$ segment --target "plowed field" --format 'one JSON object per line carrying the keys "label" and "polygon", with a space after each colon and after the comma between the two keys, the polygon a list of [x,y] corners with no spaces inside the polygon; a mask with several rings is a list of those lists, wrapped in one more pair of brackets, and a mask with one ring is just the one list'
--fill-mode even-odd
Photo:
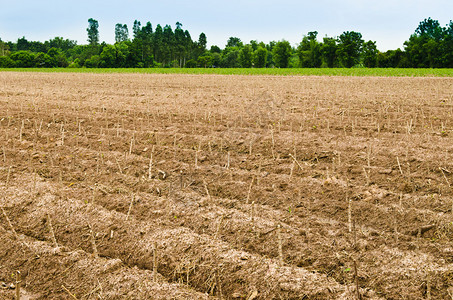
{"label": "plowed field", "polygon": [[22,299],[420,299],[451,299],[453,295],[453,78],[312,77],[127,74],[66,74],[2,72],[0,76],[0,284],[0,299],[14,299],[18,290]]}

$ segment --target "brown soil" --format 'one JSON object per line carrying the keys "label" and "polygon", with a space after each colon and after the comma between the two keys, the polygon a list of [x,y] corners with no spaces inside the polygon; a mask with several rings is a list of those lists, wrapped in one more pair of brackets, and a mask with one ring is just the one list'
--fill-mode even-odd
{"label": "brown soil", "polygon": [[355,299],[359,296],[364,299],[449,299],[453,294],[453,193],[452,132],[453,112],[453,78],[386,78],[156,75],[122,74],[59,74],[2,72],[0,76],[0,181],[1,195],[0,238],[0,298],[12,299],[16,292],[16,271],[21,273],[21,299],[208,299]]}

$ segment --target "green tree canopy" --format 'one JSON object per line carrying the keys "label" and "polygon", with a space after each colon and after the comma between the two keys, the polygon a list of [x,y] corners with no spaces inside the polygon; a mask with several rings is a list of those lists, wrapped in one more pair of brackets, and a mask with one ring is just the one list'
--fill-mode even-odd
{"label": "green tree canopy", "polygon": [[98,31],[99,26],[98,21],[91,18],[88,21],[89,24],[87,29],[88,37],[88,41],[90,45],[94,46],[99,44],[99,29]]}
{"label": "green tree canopy", "polygon": [[341,34],[338,39],[338,43],[337,54],[340,63],[343,67],[350,68],[359,63],[360,59],[360,55],[362,50],[363,42],[361,33],[353,31],[346,31]]}
{"label": "green tree canopy", "polygon": [[289,61],[292,53],[292,49],[290,44],[287,40],[283,40],[276,43],[272,50],[274,62],[275,62],[275,66],[281,68],[287,68],[289,65]]}

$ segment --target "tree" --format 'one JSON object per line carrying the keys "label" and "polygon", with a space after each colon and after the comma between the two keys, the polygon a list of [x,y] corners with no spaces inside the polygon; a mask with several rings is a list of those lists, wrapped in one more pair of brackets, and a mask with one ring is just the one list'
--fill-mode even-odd
{"label": "tree", "polygon": [[239,52],[239,60],[241,67],[246,68],[251,68],[252,66],[252,58],[253,50],[251,45],[248,44],[241,48],[241,49]]}
{"label": "tree", "polygon": [[99,32],[98,27],[99,29],[98,21],[91,18],[88,21],[89,25],[87,29],[86,28],[88,35],[88,40],[89,44],[93,46],[97,46],[99,43]]}
{"label": "tree", "polygon": [[175,51],[176,59],[178,59],[179,67],[182,67],[185,61],[186,55],[186,47],[185,34],[182,28],[183,25],[179,22],[176,23],[175,36]]}
{"label": "tree", "polygon": [[139,35],[141,31],[141,25],[140,21],[135,20],[133,26],[133,31],[134,39],[140,38]]}
{"label": "tree", "polygon": [[115,25],[115,39],[116,43],[119,43],[128,40],[129,38],[128,28],[126,24],[124,24],[124,25],[119,23]]}
{"label": "tree", "polygon": [[4,42],[0,39],[0,56],[6,56],[9,52],[9,48],[8,44]]}
{"label": "tree", "polygon": [[321,46],[321,50],[322,60],[324,65],[330,68],[332,68],[336,66],[337,56],[336,57],[337,49],[336,39],[329,37],[323,37],[323,42]]}
{"label": "tree", "polygon": [[25,50],[29,50],[30,46],[30,42],[24,37],[17,39],[17,51]]}
{"label": "tree", "polygon": [[213,53],[218,53],[220,54],[222,52],[220,48],[221,47],[215,46],[217,45],[212,45],[210,49],[210,52]]}
{"label": "tree", "polygon": [[363,65],[368,68],[372,68],[376,67],[377,63],[377,56],[378,52],[376,44],[376,42],[370,41],[369,41],[363,44]]}
{"label": "tree", "polygon": [[266,49],[266,48],[260,46],[254,51],[253,56],[253,61],[254,67],[258,68],[262,68],[266,67],[268,52]]}
{"label": "tree", "polygon": [[243,47],[243,44],[240,38],[236,37],[230,37],[227,42],[226,48],[227,47],[237,47],[239,48]]}
{"label": "tree", "polygon": [[155,29],[155,33],[154,33],[152,42],[153,46],[154,59],[158,62],[162,61],[161,60],[161,56],[163,45],[163,30],[160,24],[158,24]]}
{"label": "tree", "polygon": [[283,40],[276,43],[272,50],[274,63],[275,63],[276,67],[283,68],[287,68],[289,65],[289,61],[292,53],[292,49],[290,44],[287,40]]}
{"label": "tree", "polygon": [[240,51],[238,47],[228,47],[223,50],[221,63],[220,65],[221,67],[230,68],[236,68],[240,67],[239,59],[239,55]]}
{"label": "tree", "polygon": [[359,63],[363,42],[361,33],[356,32],[352,31],[348,31],[341,34],[338,39],[338,44],[337,55],[341,65],[344,67],[350,68]]}
{"label": "tree", "polygon": [[197,42],[198,47],[202,53],[203,52],[206,51],[207,42],[207,38],[205,34],[203,32],[199,35],[198,44]]}
{"label": "tree", "polygon": [[444,29],[440,26],[439,22],[430,18],[429,18],[419,23],[419,25],[415,31],[415,34],[419,36],[434,39],[438,41],[443,38],[444,33]]}
{"label": "tree", "polygon": [[317,36],[318,32],[314,30],[313,32],[309,32],[307,36],[304,36],[302,41],[298,47],[297,52],[299,59],[299,66],[304,67],[318,68],[322,65],[321,45],[317,40]]}

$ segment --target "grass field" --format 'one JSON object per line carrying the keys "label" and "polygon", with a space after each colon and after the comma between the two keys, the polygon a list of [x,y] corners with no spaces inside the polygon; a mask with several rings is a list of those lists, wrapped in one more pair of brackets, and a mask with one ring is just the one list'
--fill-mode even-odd
{"label": "grass field", "polygon": [[94,69],[78,68],[76,69],[66,68],[44,69],[38,68],[33,69],[0,69],[0,71],[27,72],[59,72],[82,73],[130,73],[153,74],[209,74],[232,75],[269,75],[292,76],[369,76],[392,77],[453,77],[453,69],[398,69],[389,68],[385,69],[379,68],[353,68],[349,69],[345,68],[307,68],[303,69],[297,68],[280,69],[276,68],[269,69],[259,69],[255,68],[249,69],[240,68],[234,69],[210,68],[198,68],[194,69],[174,68],[160,68],[138,69]]}
{"label": "grass field", "polygon": [[[415,77],[242,76],[194,75],[0,72],[0,299],[13,299],[18,291],[23,299],[356,299],[449,299],[453,293],[453,159],[453,78]],[[20,288],[17,283],[17,270],[21,272]]]}

